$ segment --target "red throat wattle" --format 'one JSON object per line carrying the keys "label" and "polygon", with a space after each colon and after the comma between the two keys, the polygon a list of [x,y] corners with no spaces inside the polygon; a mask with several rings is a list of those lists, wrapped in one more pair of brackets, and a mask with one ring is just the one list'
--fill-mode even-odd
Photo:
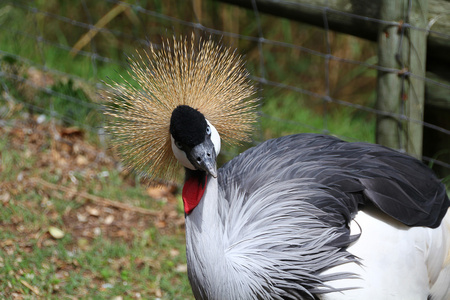
{"label": "red throat wattle", "polygon": [[205,181],[203,185],[197,177],[190,177],[185,183],[182,192],[182,197],[184,204],[184,209],[186,214],[190,214],[194,208],[198,205],[204,193],[206,186],[207,177],[205,177]]}

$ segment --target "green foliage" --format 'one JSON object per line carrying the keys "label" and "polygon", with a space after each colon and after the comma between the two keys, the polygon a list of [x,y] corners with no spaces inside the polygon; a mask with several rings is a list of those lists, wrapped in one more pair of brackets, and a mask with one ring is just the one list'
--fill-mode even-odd
{"label": "green foliage", "polygon": [[[6,5],[0,15],[0,24],[7,24],[10,29],[0,36],[0,49],[27,59],[35,64],[78,76],[87,82],[64,78],[59,78],[52,74],[51,84],[42,87],[55,91],[49,94],[39,89],[33,93],[22,91],[17,82],[8,80],[11,91],[17,98],[40,108],[53,110],[69,125],[96,127],[104,120],[92,106],[100,103],[95,90],[88,92],[93,83],[110,78],[121,82],[128,77],[122,65],[126,56],[133,55],[144,46],[138,40],[146,40],[158,44],[161,36],[188,34],[193,29],[180,23],[157,17],[141,12],[140,8],[184,20],[200,22],[205,26],[257,37],[259,29],[251,11],[213,1],[200,1],[200,11],[195,11],[191,4],[182,5],[177,1],[129,1],[131,8],[110,19],[105,28],[113,32],[97,32],[76,56],[69,52],[81,39],[88,29],[46,14],[60,15],[72,20],[88,23],[94,23],[107,16],[115,7],[107,1],[90,2],[87,9],[75,1],[39,1],[34,4],[36,8],[44,13],[35,13],[20,6]],[[227,37],[223,38],[224,43],[239,47],[246,55],[251,74],[323,95],[328,85],[331,97],[359,104],[373,105],[374,72],[361,66],[332,61],[326,67],[324,57],[310,54],[301,50],[298,46],[325,53],[325,31],[319,28],[274,17],[269,15],[261,14],[261,29],[266,39],[292,44],[293,47],[263,43],[260,48],[257,42]],[[266,133],[296,132],[294,128],[288,130],[290,122],[308,123],[315,113],[318,120],[313,120],[313,127],[336,134],[340,131],[324,127],[326,123],[318,121],[326,114],[329,119],[339,118],[339,114],[343,114],[341,118],[361,119],[365,123],[367,116],[360,117],[356,110],[344,112],[339,104],[326,111],[318,110],[317,98],[312,105],[307,100],[289,109],[288,105],[294,102],[289,98],[305,99],[306,95],[299,93],[295,95],[285,90],[270,86],[262,86],[262,109],[264,113],[262,123],[265,138],[275,137]],[[368,42],[335,33],[328,33],[332,55],[373,63],[374,47]],[[16,65],[18,75],[28,78],[27,70],[30,66],[23,62],[18,62],[11,56],[4,56],[1,61]],[[268,129],[263,127],[274,122],[264,119],[266,115],[278,119],[288,120],[280,129]],[[280,106],[294,113],[277,112]],[[325,82],[325,69],[329,72],[329,82]],[[111,61],[105,62],[97,57],[105,57]],[[373,137],[363,136],[362,140],[369,140]],[[37,41],[36,36],[42,36],[43,40]],[[372,136],[374,132],[364,132]],[[259,57],[262,49],[263,58]]]}
{"label": "green foliage", "polygon": [[101,119],[100,114],[97,110],[97,106],[92,101],[84,92],[81,88],[75,87],[72,79],[68,79],[67,83],[58,82],[50,88],[55,92],[54,96],[49,97],[48,105],[44,105],[51,108],[56,112],[66,118],[65,123],[66,126],[71,124],[77,125],[90,124],[91,126],[95,126],[99,124]]}
{"label": "green foliage", "polygon": [[[5,126],[0,128],[3,138],[0,142],[0,249],[0,299],[8,299],[15,294],[25,298],[61,299],[80,298],[111,299],[115,297],[152,299],[158,297],[162,299],[189,299],[191,294],[186,272],[181,266],[186,264],[184,233],[180,225],[171,225],[172,219],[164,220],[169,224],[156,227],[156,217],[98,204],[80,196],[86,194],[113,200],[156,212],[162,209],[171,214],[172,218],[182,219],[183,213],[176,204],[168,208],[167,201],[150,199],[146,191],[147,186],[129,176],[122,175],[108,159],[97,161],[102,151],[84,143],[79,136],[68,149],[66,144],[56,141],[47,133],[51,123],[38,124],[27,119],[13,119]],[[89,155],[89,162],[80,168],[75,161],[78,155]],[[56,228],[63,233],[63,237],[53,236],[51,228]],[[77,147],[88,152],[78,152]]]}

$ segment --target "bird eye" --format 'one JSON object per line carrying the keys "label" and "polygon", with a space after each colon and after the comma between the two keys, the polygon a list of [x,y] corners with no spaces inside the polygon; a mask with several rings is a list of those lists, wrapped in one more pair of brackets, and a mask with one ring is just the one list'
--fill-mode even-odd
{"label": "bird eye", "polygon": [[209,126],[207,126],[206,130],[206,134],[210,135],[211,134],[211,130]]}
{"label": "bird eye", "polygon": [[182,149],[182,144],[180,142],[176,141],[175,140],[175,145],[180,149]]}

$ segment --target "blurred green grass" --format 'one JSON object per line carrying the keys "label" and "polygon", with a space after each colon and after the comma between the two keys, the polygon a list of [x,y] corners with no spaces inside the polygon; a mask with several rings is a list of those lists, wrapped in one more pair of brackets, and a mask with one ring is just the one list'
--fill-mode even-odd
{"label": "blurred green grass", "polygon": [[[82,139],[74,140],[72,146],[53,139],[47,130],[52,125],[46,122],[39,124],[16,116],[11,123],[0,131],[4,138],[0,143],[0,298],[7,299],[11,297],[54,299],[79,298],[112,299],[119,296],[128,299],[189,299],[191,294],[186,272],[184,231],[180,221],[183,217],[180,200],[173,202],[149,198],[147,191],[148,186],[118,171],[108,160],[96,161],[102,153],[100,149],[89,147]],[[162,214],[148,215],[101,205],[82,197],[82,193],[125,203]],[[52,227],[60,230],[65,235],[61,237],[52,234]],[[85,158],[77,163],[67,155]],[[76,153],[76,148],[83,146],[87,150]],[[53,184],[57,189],[48,188],[47,184]]]}
{"label": "blurred green grass", "polygon": [[[190,32],[192,28],[186,28],[179,23],[142,13],[134,6],[112,19],[106,26],[109,30],[122,33],[100,32],[81,50],[94,55],[94,57],[81,55],[72,56],[69,51],[88,29],[53,17],[49,14],[61,15],[76,22],[95,23],[110,11],[115,5],[106,1],[99,1],[84,7],[76,1],[37,1],[30,9],[24,1],[2,7],[0,15],[0,25],[9,29],[0,36],[0,50],[22,57],[47,70],[57,70],[77,77],[73,78],[43,71],[51,77],[50,82],[42,82],[41,88],[47,88],[55,93],[50,93],[27,86],[28,91],[18,88],[17,80],[7,78],[3,80],[15,97],[41,108],[54,111],[76,125],[99,126],[103,118],[89,104],[101,104],[96,83],[106,80],[122,81],[129,79],[125,66],[127,56],[133,55],[144,46],[137,40],[146,40],[158,44],[162,38]],[[364,67],[336,61],[327,62],[323,56],[312,55],[295,46],[287,47],[277,44],[263,44],[261,53],[257,42],[225,37],[224,42],[238,48],[244,54],[251,74],[275,82],[309,91],[317,94],[358,104],[373,106],[375,99],[374,92],[376,73]],[[320,130],[354,140],[373,141],[374,131],[355,129],[368,123],[375,124],[375,116],[345,106],[331,103],[325,110],[322,98],[315,98],[277,86],[263,85],[260,91],[262,112],[276,120],[287,120],[287,122],[274,122],[262,118],[261,127],[265,139],[285,134],[304,131],[301,124],[312,124]],[[335,33],[327,33],[322,29],[261,14],[262,30],[266,39],[287,43],[326,53],[327,39],[332,54],[340,57],[373,63],[376,56],[373,44],[359,39]],[[195,13],[193,6],[188,4],[181,5],[176,1],[130,1],[131,5],[139,3],[138,7],[187,21],[201,22],[204,26],[256,37],[259,31],[251,11],[212,1],[200,1],[201,13]],[[12,72],[29,80],[30,75],[27,71],[31,66],[24,62],[2,56],[2,68],[7,74]],[[349,127],[347,122],[342,122],[344,129],[334,120],[351,118],[354,128]],[[100,61],[97,57],[106,57],[110,62]],[[37,14],[29,11],[34,7],[38,9]],[[70,97],[61,100],[60,94]]]}

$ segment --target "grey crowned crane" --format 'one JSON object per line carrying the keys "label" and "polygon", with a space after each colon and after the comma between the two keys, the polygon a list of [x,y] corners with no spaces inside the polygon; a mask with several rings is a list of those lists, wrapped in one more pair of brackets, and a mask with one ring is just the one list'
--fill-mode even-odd
{"label": "grey crowned crane", "polygon": [[208,39],[196,42],[193,37],[168,40],[159,51],[154,49],[131,60],[130,74],[135,82],[111,85],[106,112],[110,117],[109,127],[114,145],[128,167],[151,178],[171,179],[175,173],[177,161],[185,167],[185,181],[182,193],[185,213],[188,274],[195,299],[450,299],[450,215],[447,211],[450,203],[444,186],[426,166],[416,159],[381,146],[364,143],[349,143],[330,136],[311,134],[298,134],[270,140],[246,151],[217,170],[216,159],[221,147],[221,138],[231,144],[249,139],[256,118],[254,93],[240,55]]}

